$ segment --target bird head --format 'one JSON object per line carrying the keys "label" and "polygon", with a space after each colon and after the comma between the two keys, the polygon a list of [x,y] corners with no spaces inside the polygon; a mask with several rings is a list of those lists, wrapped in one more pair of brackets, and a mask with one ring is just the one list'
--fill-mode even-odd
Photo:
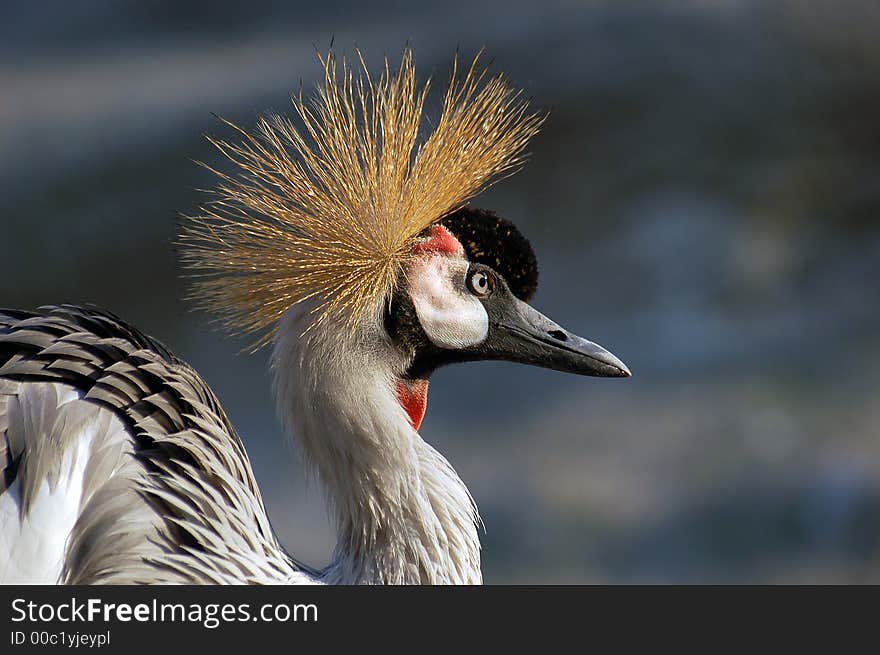
{"label": "bird head", "polygon": [[348,331],[359,344],[380,337],[400,354],[398,396],[416,428],[424,412],[428,377],[435,368],[449,363],[493,359],[514,361],[583,375],[628,377],[628,368],[610,352],[565,330],[527,304],[537,287],[537,265],[530,244],[510,222],[487,211],[469,208],[468,201],[488,185],[518,169],[525,160],[524,150],[547,116],[529,109],[529,102],[500,75],[490,76],[477,58],[461,73],[456,59],[439,114],[428,131],[421,122],[430,83],[418,86],[411,52],[407,49],[395,73],[386,59],[383,73],[373,78],[361,58],[359,75],[344,59],[340,62],[331,54],[320,58],[325,78],[312,99],[292,98],[300,124],[286,117],[261,118],[252,132],[226,122],[241,138],[237,141],[210,139],[239,169],[234,174],[218,172],[221,182],[198,216],[185,218],[180,240],[184,266],[198,271],[190,294],[197,304],[218,314],[232,331],[259,334],[255,347],[272,342],[281,318],[293,307],[308,306],[311,318],[302,331]]}
{"label": "bird head", "polygon": [[393,343],[403,351],[407,365],[398,385],[398,396],[416,429],[424,416],[428,377],[439,367],[453,363],[486,360],[504,360],[589,376],[610,377],[627,377],[631,374],[625,364],[604,348],[564,329],[528,304],[537,289],[538,270],[536,258],[529,242],[511,222],[487,210],[464,208],[451,214],[425,231],[414,247],[414,256],[407,266],[384,316],[384,327]]}

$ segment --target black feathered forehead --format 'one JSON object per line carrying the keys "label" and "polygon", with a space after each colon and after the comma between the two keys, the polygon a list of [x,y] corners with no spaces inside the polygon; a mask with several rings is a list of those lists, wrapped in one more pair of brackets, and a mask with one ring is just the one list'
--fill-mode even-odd
{"label": "black feathered forehead", "polygon": [[514,295],[527,302],[534,294],[537,288],[538,276],[537,260],[529,242],[510,221],[500,217],[491,211],[472,208],[462,208],[442,219],[440,223],[450,231],[461,243],[469,260],[488,266],[503,276]]}

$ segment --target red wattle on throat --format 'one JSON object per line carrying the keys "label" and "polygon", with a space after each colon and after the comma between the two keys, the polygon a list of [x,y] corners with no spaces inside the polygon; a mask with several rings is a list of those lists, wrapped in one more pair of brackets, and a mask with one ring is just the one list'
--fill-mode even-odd
{"label": "red wattle on throat", "polygon": [[406,412],[414,429],[418,430],[424,417],[426,410],[427,402],[428,380],[402,380],[397,382],[396,389],[398,400],[401,406]]}

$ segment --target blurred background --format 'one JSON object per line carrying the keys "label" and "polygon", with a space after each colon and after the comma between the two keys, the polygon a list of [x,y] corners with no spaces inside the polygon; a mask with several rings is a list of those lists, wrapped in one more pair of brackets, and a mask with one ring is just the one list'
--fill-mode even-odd
{"label": "blurred background", "polygon": [[502,363],[457,366],[436,373],[422,435],[450,459],[477,498],[484,520],[484,572],[487,583],[670,582],[880,582],[880,37],[880,4],[867,0],[695,0],[672,2],[395,2],[251,0],[99,2],[83,1],[5,5],[0,37],[0,304],[25,309],[57,302],[99,303],[158,338],[195,366],[214,388],[246,443],[274,524],[291,553],[314,566],[325,566],[334,541],[319,488],[306,484],[297,454],[284,446],[272,406],[266,353],[238,355],[248,341],[226,338],[185,306],[172,244],[177,212],[193,212],[213,178],[190,160],[225,166],[201,135],[232,136],[211,112],[250,126],[260,112],[288,111],[290,90],[313,87],[319,71],[314,48],[350,54],[359,45],[375,67],[386,52],[394,63],[409,40],[421,75],[445,82],[456,46],[468,58],[480,48],[551,116],[525,169],[475,201],[513,220],[533,242],[542,268],[536,306],[565,326],[608,347],[630,365],[635,377],[624,381],[582,378]]}

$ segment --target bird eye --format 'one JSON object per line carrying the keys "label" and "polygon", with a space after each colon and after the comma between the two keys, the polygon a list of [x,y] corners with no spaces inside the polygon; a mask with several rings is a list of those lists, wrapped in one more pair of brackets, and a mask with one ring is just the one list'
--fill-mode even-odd
{"label": "bird eye", "polygon": [[483,270],[479,270],[469,273],[467,280],[467,285],[469,289],[474,295],[484,297],[492,293],[495,287],[495,279],[490,272]]}

